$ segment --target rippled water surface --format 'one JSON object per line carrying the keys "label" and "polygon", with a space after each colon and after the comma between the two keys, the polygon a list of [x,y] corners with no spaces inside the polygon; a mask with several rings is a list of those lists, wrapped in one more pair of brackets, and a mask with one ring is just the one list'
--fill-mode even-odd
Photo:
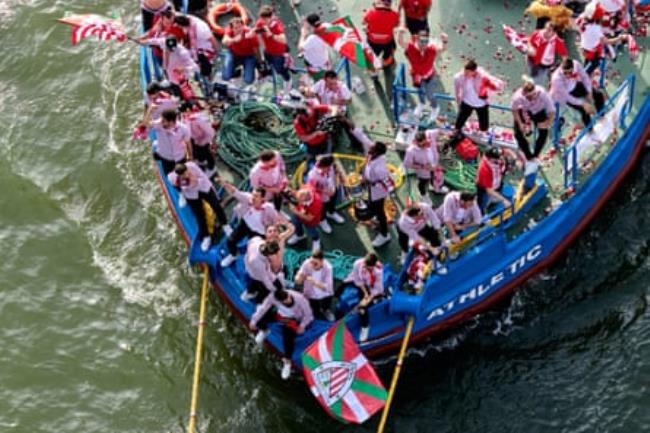
{"label": "rippled water surface", "polygon": [[[0,0],[0,236],[2,256],[0,263],[0,432],[183,432],[189,408],[199,276],[185,265],[185,248],[168,215],[151,169],[147,146],[130,142],[130,131],[141,110],[136,47],[85,43],[72,49],[67,28],[54,22],[66,11],[121,14],[130,29],[136,28],[136,1],[86,1]],[[650,432],[650,316],[648,312],[650,177],[650,160],[646,155],[629,180],[583,237],[553,269],[529,282],[509,304],[410,354],[389,424],[397,432]],[[377,420],[359,428],[343,426],[323,415],[299,378],[286,383],[278,378],[278,361],[255,348],[245,332],[224,307],[215,302],[210,306],[199,420],[200,432],[372,432]],[[499,2],[482,0],[492,12],[516,17]],[[463,17],[463,3],[476,7],[478,1],[444,0]],[[389,377],[390,362],[379,366],[383,378]],[[360,8],[368,2],[344,1]],[[649,77],[645,60],[639,66]]]}

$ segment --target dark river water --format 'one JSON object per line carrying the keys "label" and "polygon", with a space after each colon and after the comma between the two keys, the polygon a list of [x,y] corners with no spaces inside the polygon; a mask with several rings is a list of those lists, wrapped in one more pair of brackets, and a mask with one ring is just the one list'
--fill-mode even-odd
{"label": "dark river water", "polygon": [[[85,42],[72,49],[67,28],[54,22],[67,10],[77,12],[120,13],[130,29],[136,28],[136,1],[87,1],[0,0],[0,289],[0,433],[67,432],[184,432],[189,409],[200,276],[186,265],[185,247],[167,212],[150,165],[148,145],[131,143],[130,132],[141,111],[137,51],[134,46]],[[650,315],[648,311],[650,267],[650,158],[644,154],[638,168],[577,243],[552,269],[528,282],[510,302],[434,342],[409,352],[388,428],[399,433],[544,432],[650,432]],[[377,419],[361,427],[344,426],[326,417],[299,378],[284,383],[278,376],[278,360],[254,347],[250,337],[215,298],[210,307],[199,412],[200,432],[373,432]],[[436,14],[456,21],[483,20],[485,11],[471,9],[485,4],[493,20],[518,20],[521,10],[505,9],[501,1],[434,0]],[[368,7],[365,2],[340,1],[343,9]],[[382,378],[389,379],[391,361],[378,364]],[[637,67],[647,80],[649,74],[644,55]]]}

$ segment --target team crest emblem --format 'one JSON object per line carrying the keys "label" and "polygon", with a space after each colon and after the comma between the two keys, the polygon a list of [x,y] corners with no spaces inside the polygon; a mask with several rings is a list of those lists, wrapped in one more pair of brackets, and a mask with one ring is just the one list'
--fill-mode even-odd
{"label": "team crest emblem", "polygon": [[355,364],[347,362],[337,361],[330,361],[320,365],[314,370],[313,375],[315,383],[321,397],[324,399],[328,406],[332,405],[342,398],[349,391],[355,376],[356,368]]}

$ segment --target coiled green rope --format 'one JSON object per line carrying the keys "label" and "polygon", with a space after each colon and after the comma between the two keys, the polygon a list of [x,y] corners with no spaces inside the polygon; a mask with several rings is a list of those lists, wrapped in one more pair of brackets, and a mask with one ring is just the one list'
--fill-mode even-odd
{"label": "coiled green rope", "polygon": [[[358,258],[358,257],[347,255],[342,250],[333,250],[324,252],[324,256],[332,266],[334,279],[340,281],[347,277],[351,271],[354,263]],[[311,251],[298,251],[293,249],[287,248],[284,255],[284,262],[287,272],[286,279],[293,280],[295,275],[303,262],[311,256]]]}

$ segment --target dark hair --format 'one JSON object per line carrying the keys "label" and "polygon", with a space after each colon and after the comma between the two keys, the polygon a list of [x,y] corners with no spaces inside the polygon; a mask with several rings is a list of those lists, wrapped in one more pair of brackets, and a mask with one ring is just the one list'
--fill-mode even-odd
{"label": "dark hair", "polygon": [[316,27],[320,24],[321,20],[319,15],[316,13],[312,13],[307,16],[306,19],[307,22],[314,27]]}
{"label": "dark hair", "polygon": [[282,289],[279,289],[275,291],[273,295],[276,300],[282,302],[289,298],[289,294],[286,290]]}
{"label": "dark hair", "polygon": [[264,188],[260,187],[254,187],[252,191],[260,194],[264,197],[266,194],[266,190]]}
{"label": "dark hair", "polygon": [[420,142],[424,141],[426,139],[426,135],[425,131],[422,130],[418,130],[415,135],[414,139],[416,140],[414,141]]}
{"label": "dark hair", "polygon": [[335,71],[333,70],[326,70],[324,74],[324,78],[332,78],[337,79],[338,77]]}
{"label": "dark hair", "polygon": [[277,241],[271,241],[270,242],[266,242],[261,246],[260,251],[264,256],[269,256],[277,253],[280,251],[280,247]]}
{"label": "dark hair", "polygon": [[174,172],[178,175],[180,175],[184,174],[187,170],[187,166],[183,163],[177,163],[174,168]]}
{"label": "dark hair", "polygon": [[324,255],[322,251],[320,250],[313,252],[311,257],[315,259],[323,260],[324,259]]}
{"label": "dark hair", "polygon": [[472,71],[476,71],[478,67],[478,66],[475,60],[473,59],[468,59],[465,64],[464,69],[467,70]]}
{"label": "dark hair", "polygon": [[182,27],[186,27],[190,26],[190,20],[188,16],[184,15],[177,15],[174,20],[174,23]]}
{"label": "dark hair", "polygon": [[172,5],[169,5],[168,7],[161,12],[161,16],[168,18],[173,17],[174,15],[174,9]]}
{"label": "dark hair", "polygon": [[167,120],[165,121],[175,122],[177,119],[177,114],[176,110],[170,109],[162,112],[161,115],[162,119]]}
{"label": "dark hair", "polygon": [[421,208],[418,206],[414,206],[407,209],[406,214],[410,217],[414,217],[420,215],[422,212]]}
{"label": "dark hair", "polygon": [[378,262],[378,258],[376,254],[372,253],[368,253],[365,257],[364,261],[364,265],[367,266],[375,266]]}
{"label": "dark hair", "polygon": [[574,63],[572,59],[571,58],[567,58],[562,61],[561,66],[563,70],[573,70],[574,66]]}
{"label": "dark hair", "polygon": [[152,95],[160,91],[162,89],[161,88],[160,84],[156,81],[151,81],[147,86],[146,92],[148,95]]}
{"label": "dark hair", "polygon": [[196,107],[196,103],[192,101],[184,101],[179,105],[178,110],[179,111],[183,113],[186,112],[191,111]]}
{"label": "dark hair", "polygon": [[263,162],[267,162],[270,161],[276,157],[276,152],[272,150],[268,149],[263,151],[258,155],[258,159]]}
{"label": "dark hair", "polygon": [[333,156],[328,154],[329,155],[322,155],[319,157],[317,159],[316,165],[319,167],[329,167],[333,165],[334,163],[334,158]]}
{"label": "dark hair", "polygon": [[492,146],[494,147],[490,147],[485,151],[485,155],[486,157],[495,159],[500,157],[502,155],[501,154],[500,150],[496,147]]}
{"label": "dark hair", "polygon": [[466,202],[472,201],[476,198],[476,194],[468,191],[462,191],[460,195],[460,200]]}
{"label": "dark hair", "polygon": [[429,37],[429,31],[424,29],[422,29],[416,33],[417,37]]}
{"label": "dark hair", "polygon": [[267,18],[272,16],[274,12],[274,8],[270,5],[264,5],[260,8],[259,15],[259,16],[263,18]]}
{"label": "dark hair", "polygon": [[172,51],[177,47],[178,43],[178,42],[175,36],[170,36],[166,38],[165,42],[165,46],[171,51]]}
{"label": "dark hair", "polygon": [[372,145],[368,152],[373,158],[372,159],[385,154],[387,150],[387,147],[385,143],[378,141]]}

